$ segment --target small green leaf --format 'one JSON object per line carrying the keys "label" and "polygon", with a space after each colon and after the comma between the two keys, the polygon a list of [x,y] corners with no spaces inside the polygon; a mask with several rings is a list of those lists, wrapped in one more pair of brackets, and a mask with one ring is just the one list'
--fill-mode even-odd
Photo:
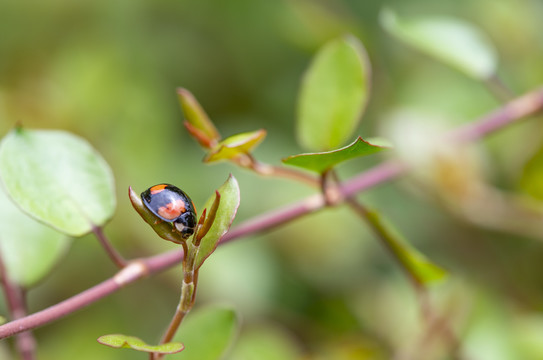
{"label": "small green leaf", "polygon": [[165,354],[174,354],[180,352],[184,349],[184,344],[177,342],[172,342],[154,346],[146,344],[144,341],[136,337],[119,334],[113,334],[109,335],[103,335],[96,340],[101,344],[115,348],[130,348],[138,351]]}
{"label": "small green leaf", "polygon": [[[203,262],[215,249],[219,241],[229,229],[233,221],[240,203],[240,190],[237,180],[231,174],[224,184],[217,190],[221,196],[219,205],[215,219],[208,232],[202,239],[199,246],[199,251],[195,263],[195,268],[199,268]],[[206,203],[203,207],[208,209],[212,206],[215,196],[214,194]]]}
{"label": "small green leaf", "polygon": [[312,62],[303,79],[298,102],[297,135],[301,146],[312,151],[328,151],[343,145],[352,135],[357,126],[368,101],[371,71],[369,62],[363,45],[354,36],[348,36],[329,42],[319,51]]}
{"label": "small green leaf", "polygon": [[314,153],[309,153],[290,156],[281,161],[286,164],[300,167],[317,172],[321,174],[338,164],[344,161],[358,157],[370,155],[381,151],[388,148],[371,144],[360,137],[351,144],[341,149],[326,152]]}
{"label": "small green leaf", "polygon": [[523,192],[538,200],[543,200],[543,148],[542,148],[534,154],[524,167],[520,181],[520,187]]}
{"label": "small green leaf", "polygon": [[425,285],[441,281],[447,276],[447,272],[443,269],[429,260],[406,240],[390,223],[386,221],[377,213],[369,210],[366,215],[371,224],[377,229],[383,240],[405,269],[418,283]]}
{"label": "small green leaf", "polygon": [[174,339],[183,342],[186,348],[181,354],[170,356],[169,359],[196,360],[216,360],[221,359],[237,334],[237,330],[239,326],[236,314],[232,309],[220,307],[207,307],[190,313],[184,321]]}
{"label": "small green leaf", "polygon": [[449,17],[431,17],[411,19],[400,19],[391,9],[384,9],[380,14],[381,25],[391,34],[403,42],[455,68],[476,79],[487,79],[495,73],[497,65],[497,58],[496,51],[488,37],[477,28],[471,24],[462,20]]}
{"label": "small green leaf", "polygon": [[22,209],[37,219],[69,235],[80,236],[90,232],[93,226],[102,226],[112,217],[116,204],[112,172],[103,158],[83,139],[69,133],[60,131],[15,129],[4,138],[0,146],[0,174],[9,195]]}
{"label": "small green leaf", "polygon": [[266,135],[266,130],[262,129],[256,131],[237,134],[230,137],[222,141],[212,149],[204,159],[205,162],[210,162],[233,159],[241,155],[248,154],[263,141]]}
{"label": "small green leaf", "polygon": [[66,251],[71,241],[67,236],[51,228],[36,221],[23,212],[11,201],[0,186],[0,255],[5,265],[8,277],[14,282],[26,288],[30,287],[46,276]]}
{"label": "small green leaf", "polygon": [[153,229],[160,237],[166,240],[171,241],[177,244],[181,244],[185,241],[181,235],[178,231],[173,231],[173,227],[171,223],[162,221],[154,214],[144,206],[141,197],[129,186],[129,198],[134,208],[138,213]]}
{"label": "small green leaf", "polygon": [[191,92],[183,88],[179,88],[177,91],[180,103],[185,116],[185,118],[189,125],[187,127],[191,133],[191,135],[195,137],[203,147],[210,148],[216,145],[216,144],[221,138],[219,133],[214,125],[202,107]]}

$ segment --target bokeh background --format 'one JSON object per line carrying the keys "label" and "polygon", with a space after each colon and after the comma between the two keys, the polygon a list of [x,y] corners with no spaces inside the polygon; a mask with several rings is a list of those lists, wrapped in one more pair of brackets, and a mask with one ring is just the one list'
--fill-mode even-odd
{"label": "bokeh background", "polygon": [[[302,198],[314,191],[287,180],[261,178],[227,164],[202,165],[203,152],[185,131],[175,89],[183,86],[194,93],[224,136],[265,127],[269,136],[254,154],[263,161],[279,165],[281,158],[301,151],[295,140],[296,99],[301,77],[315,51],[326,41],[350,32],[364,43],[373,67],[371,100],[358,132],[363,137],[382,135],[389,114],[403,108],[420,109],[452,119],[450,125],[471,121],[500,105],[485,86],[399,43],[379,27],[378,13],[385,4],[409,15],[452,15],[476,24],[493,40],[500,57],[499,76],[518,95],[543,83],[543,3],[537,0],[443,0],[439,1],[267,0],[50,1],[0,1],[0,133],[2,137],[17,121],[30,128],[63,129],[84,137],[105,157],[115,173],[118,204],[117,213],[104,231],[126,257],[147,256],[175,247],[157,238],[132,209],[126,195],[129,184],[140,191],[158,182],[174,183],[190,194],[198,208],[231,172],[240,180],[242,200],[237,222]],[[197,304],[228,303],[240,313],[242,328],[228,359],[263,359],[266,352],[282,359],[387,359],[416,347],[422,330],[415,294],[405,276],[363,223],[346,209],[339,208],[306,217],[265,234],[254,235],[219,248],[201,271]],[[374,188],[360,197],[389,218],[417,248],[452,273],[450,279],[432,290],[433,301],[448,317],[470,359],[543,359],[542,275],[543,238],[478,226],[444,205],[411,178]],[[158,276],[141,281],[75,314],[35,331],[39,348],[39,359],[146,359],[146,355],[103,347],[94,340],[100,335],[117,332],[135,335],[151,342],[157,341],[175,309],[181,280],[180,266]],[[111,276],[115,269],[92,236],[75,239],[65,257],[49,277],[28,292],[30,311],[36,311],[65,299]],[[541,144],[536,119],[500,133],[483,143],[483,166],[491,185],[509,194],[518,194],[523,168]],[[380,157],[352,161],[339,168],[340,177],[347,178],[380,161]],[[422,355],[430,359],[446,359],[447,342],[438,343]]]}

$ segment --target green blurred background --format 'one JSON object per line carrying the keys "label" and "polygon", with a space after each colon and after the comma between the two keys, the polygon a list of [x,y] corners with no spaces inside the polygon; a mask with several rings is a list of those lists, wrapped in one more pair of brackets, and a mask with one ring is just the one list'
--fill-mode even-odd
{"label": "green blurred background", "polygon": [[[380,135],[386,114],[404,107],[422,109],[467,123],[500,105],[481,84],[400,44],[378,26],[378,11],[387,4],[402,13],[418,15],[436,14],[457,16],[478,25],[490,36],[500,55],[499,75],[518,95],[543,83],[543,2],[536,0],[344,1],[261,0],[53,1],[41,2],[1,0],[0,5],[0,134],[4,135],[17,121],[30,128],[64,129],[85,137],[107,159],[115,174],[119,210],[105,231],[126,257],[147,256],[175,247],[157,239],[131,208],[126,194],[129,184],[139,191],[161,181],[176,184],[190,194],[197,207],[233,172],[240,182],[242,200],[236,223],[312,193],[312,189],[283,180],[261,178],[227,164],[202,165],[203,152],[184,130],[175,89],[181,85],[194,93],[224,136],[265,127],[269,136],[256,152],[257,158],[277,165],[284,156],[302,152],[295,142],[294,125],[297,93],[302,75],[315,51],[329,39],[351,32],[365,44],[373,67],[371,101],[358,133],[364,137]],[[229,359],[263,359],[262,350],[278,359],[389,359],[399,350],[414,347],[421,330],[415,296],[406,278],[365,226],[346,209],[338,208],[307,217],[263,235],[255,235],[220,248],[202,269],[196,305],[227,302],[241,313],[242,329]],[[543,359],[542,272],[543,247],[538,239],[480,229],[453,215],[406,181],[381,185],[360,197],[386,215],[422,252],[451,272],[450,280],[432,290],[436,305],[448,315],[471,359]],[[133,285],[73,315],[35,331],[39,348],[39,359],[145,359],[147,355],[105,348],[94,341],[100,335],[118,332],[137,336],[155,343],[175,310],[181,278],[179,266],[167,272]],[[111,276],[115,270],[94,238],[75,239],[64,260],[47,279],[28,292],[31,312],[61,301]],[[491,178],[504,191],[516,192],[523,166],[540,144],[525,140],[536,128],[533,122],[507,130],[485,142]],[[343,179],[361,171],[380,159],[352,161],[338,170]],[[448,359],[440,355],[427,355],[429,359]]]}

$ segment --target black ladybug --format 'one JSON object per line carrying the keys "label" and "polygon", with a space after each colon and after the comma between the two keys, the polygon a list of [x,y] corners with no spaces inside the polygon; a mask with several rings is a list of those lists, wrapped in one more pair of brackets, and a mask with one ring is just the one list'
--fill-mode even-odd
{"label": "black ladybug", "polygon": [[181,234],[184,239],[190,237],[194,232],[196,224],[196,214],[194,206],[187,194],[180,189],[170,184],[159,184],[149,188],[140,195],[146,208],[159,218],[164,221],[173,223],[175,227]]}

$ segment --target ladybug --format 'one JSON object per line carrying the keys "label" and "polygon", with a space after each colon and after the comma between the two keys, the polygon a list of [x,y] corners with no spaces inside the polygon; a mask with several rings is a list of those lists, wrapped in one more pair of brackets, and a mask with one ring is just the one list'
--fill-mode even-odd
{"label": "ladybug", "polygon": [[146,208],[150,210],[155,215],[162,220],[173,224],[176,230],[180,232],[183,238],[186,239],[191,236],[194,232],[196,224],[196,215],[195,208],[191,200],[185,192],[175,186],[168,184],[159,184],[149,188],[140,195]]}

